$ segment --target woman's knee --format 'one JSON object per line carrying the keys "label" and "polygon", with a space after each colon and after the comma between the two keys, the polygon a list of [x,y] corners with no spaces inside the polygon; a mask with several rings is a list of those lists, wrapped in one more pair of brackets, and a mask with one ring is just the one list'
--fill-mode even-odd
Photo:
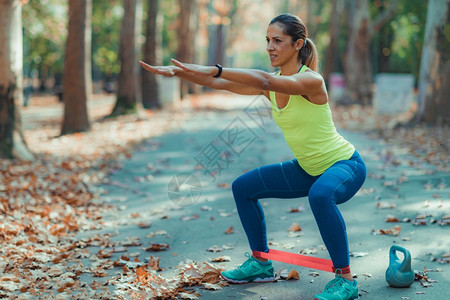
{"label": "woman's knee", "polygon": [[236,200],[238,200],[238,198],[243,198],[241,197],[247,198],[249,197],[251,192],[250,191],[253,184],[252,183],[252,174],[248,173],[247,173],[240,176],[236,179],[233,182],[231,187],[232,189],[233,194]]}
{"label": "woman's knee", "polygon": [[244,181],[241,175],[240,177],[239,177],[233,181],[232,186],[231,186],[233,194],[240,193],[244,188],[244,183],[245,179]]}
{"label": "woman's knee", "polygon": [[331,202],[332,202],[332,194],[328,189],[324,188],[319,188],[317,189],[311,189],[308,195],[309,202],[312,210],[314,211],[316,210],[323,209],[324,205],[326,205]]}

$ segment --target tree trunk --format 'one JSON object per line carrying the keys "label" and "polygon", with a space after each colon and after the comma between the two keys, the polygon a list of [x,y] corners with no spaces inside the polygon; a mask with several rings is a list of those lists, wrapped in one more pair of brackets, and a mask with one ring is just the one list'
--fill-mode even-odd
{"label": "tree trunk", "polygon": [[87,108],[87,103],[91,100],[92,94],[91,61],[91,29],[92,7],[92,0],[69,0],[69,12],[68,35],[66,45],[64,69],[63,86],[64,116],[61,133],[62,135],[77,132],[86,131],[90,129],[90,125]]}
{"label": "tree trunk", "polygon": [[323,75],[325,80],[328,81],[328,78],[331,73],[334,72],[335,68],[339,34],[340,28],[340,22],[342,9],[338,3],[338,0],[332,0],[332,9],[329,27],[330,42],[329,43],[326,50],[325,63],[324,71]]}
{"label": "tree trunk", "polygon": [[23,85],[22,70],[23,66],[22,47],[22,29],[21,4],[19,0],[0,0],[0,41],[3,41],[0,45],[0,158],[16,158],[29,160],[33,160],[33,157],[26,145],[22,132],[20,114],[20,110],[23,100]]}
{"label": "tree trunk", "polygon": [[[177,57],[180,61],[185,62],[192,63],[194,56],[194,38],[197,18],[196,17],[196,5],[195,0],[179,0],[180,10],[180,19],[178,31],[178,42]],[[181,98],[188,94],[190,85],[189,81],[184,80],[180,80],[180,88]]]}
{"label": "tree trunk", "polygon": [[137,93],[138,79],[138,71],[137,52],[138,54],[137,38],[140,33],[140,23],[141,19],[139,18],[141,9],[138,12],[137,6],[141,7],[142,0],[124,0],[124,14],[122,22],[122,26],[120,35],[119,56],[121,67],[118,78],[117,99],[113,110],[110,116],[115,116],[123,114],[135,113],[138,95]]}
{"label": "tree trunk", "polygon": [[450,0],[430,0],[428,3],[427,22],[425,32],[425,41],[422,54],[421,67],[419,82],[419,107],[417,115],[417,120],[432,124],[436,124],[441,125],[450,123],[450,102],[448,98],[450,94],[450,86],[449,82],[450,74],[450,39],[448,34],[450,25]]}
{"label": "tree trunk", "polygon": [[370,43],[369,31],[370,27],[370,22],[369,5],[368,0],[353,0],[351,5],[353,12],[352,20],[350,22],[350,32],[345,63],[345,69],[346,89],[345,102],[354,103],[359,103],[365,105],[369,104],[371,100],[371,95],[372,73],[370,63],[369,47]]}
{"label": "tree trunk", "polygon": [[[161,47],[161,27],[158,21],[158,4],[159,0],[148,0],[148,8],[146,24],[146,41],[144,47],[143,59],[151,65],[161,65],[161,60],[159,48]],[[161,105],[159,97],[159,88],[156,75],[150,72],[142,72],[142,82],[141,86],[142,90],[142,99],[143,107],[147,109],[161,108]]]}
{"label": "tree trunk", "polygon": [[349,16],[352,18],[349,21],[349,38],[347,51],[344,63],[345,78],[346,84],[346,89],[344,102],[351,103],[357,103],[365,105],[371,104],[372,96],[372,92],[371,88],[372,82],[372,72],[370,58],[370,42],[373,36],[387,21],[391,19],[397,8],[399,0],[394,0],[391,4],[389,9],[378,15],[372,26],[370,19],[369,0],[349,0]]}

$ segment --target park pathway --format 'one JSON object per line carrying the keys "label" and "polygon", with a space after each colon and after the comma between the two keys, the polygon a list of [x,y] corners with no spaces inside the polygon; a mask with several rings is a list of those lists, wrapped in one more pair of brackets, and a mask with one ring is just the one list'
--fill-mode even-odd
{"label": "park pathway", "polygon": [[[104,214],[105,228],[99,233],[114,233],[110,240],[124,244],[122,253],[116,244],[116,251],[110,259],[114,260],[125,254],[143,261],[151,255],[160,258],[161,276],[168,277],[175,275],[176,265],[187,259],[201,263],[223,255],[232,260],[211,264],[226,269],[241,263],[248,248],[246,238],[239,221],[231,191],[231,182],[242,173],[260,166],[292,159],[291,153],[281,133],[269,115],[264,98],[240,97],[215,108],[201,109],[186,108],[189,119],[172,131],[144,142],[136,149],[131,158],[122,162],[122,167],[109,177],[109,183],[103,186],[105,192],[101,199],[118,208],[117,212]],[[450,271],[448,260],[450,249],[449,226],[444,226],[443,216],[450,212],[449,189],[449,175],[425,163],[418,163],[401,149],[393,149],[379,140],[370,138],[364,133],[339,131],[355,145],[368,165],[368,177],[361,191],[350,201],[340,207],[346,221],[351,252],[352,270],[357,277],[362,299],[448,299],[450,292]],[[288,200],[266,199],[262,201],[268,224],[268,237],[272,248],[297,253],[301,251],[314,256],[328,258],[306,198]],[[301,280],[281,280],[275,283],[236,285],[227,286],[220,290],[212,291],[196,287],[201,299],[312,299],[332,277],[330,273],[274,262],[275,269],[298,270]],[[408,289],[391,289],[384,279],[389,249],[392,244],[402,245],[412,252],[414,270],[428,269],[429,287],[425,288],[418,280]],[[105,278],[94,278],[88,273],[80,280],[106,281],[122,271],[114,267]],[[168,250],[156,252],[145,251],[151,244],[168,244]],[[298,223],[302,230],[295,233],[287,229],[294,223]],[[387,214],[393,220],[404,221],[397,223],[386,223]],[[98,247],[90,247],[90,252],[97,253]]]}

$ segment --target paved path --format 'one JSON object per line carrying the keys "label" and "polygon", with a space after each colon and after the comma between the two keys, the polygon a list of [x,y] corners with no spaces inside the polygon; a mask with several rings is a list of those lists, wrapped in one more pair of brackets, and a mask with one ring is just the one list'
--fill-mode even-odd
{"label": "paved path", "polygon": [[[242,97],[229,103],[227,110],[187,111],[192,116],[179,129],[147,141],[123,164],[123,168],[110,177],[110,184],[104,187],[109,193],[102,198],[120,208],[120,214],[107,215],[105,232],[118,231],[113,240],[124,240],[131,236],[141,238],[142,247],[129,247],[129,252],[138,252],[141,260],[150,255],[161,257],[162,276],[173,276],[175,266],[184,259],[202,262],[221,255],[231,256],[231,262],[217,263],[224,268],[230,268],[244,261],[243,253],[249,250],[246,238],[237,215],[230,187],[233,180],[244,172],[260,166],[292,159],[290,151],[275,123],[266,114],[258,119],[254,113],[260,111],[260,98]],[[449,190],[449,174],[436,171],[424,163],[417,168],[409,166],[410,157],[405,153],[386,154],[389,146],[378,140],[369,139],[364,133],[340,132],[353,143],[366,161],[369,176],[360,193],[340,208],[346,220],[351,251],[362,257],[351,257],[352,272],[357,275],[362,299],[450,299],[450,269],[448,263],[442,264],[432,260],[450,252],[449,226],[441,226],[437,223],[418,226],[408,223],[385,223],[386,215],[415,220],[417,215],[423,214],[428,221],[441,218],[450,211]],[[274,248],[294,252],[311,248],[315,256],[328,258],[306,198],[288,200],[268,199],[262,200],[268,224],[268,237]],[[331,274],[319,271],[317,277],[312,277],[310,269],[274,262],[275,269],[297,269],[300,273],[300,280],[261,284],[231,285],[215,292],[197,288],[203,299],[287,299],[312,299],[331,278]],[[432,269],[442,272],[428,272],[429,278],[437,281],[425,289],[417,280],[410,288],[398,289],[389,287],[384,279],[390,246],[395,243],[407,247],[413,255],[413,268],[417,270]],[[174,189],[175,180],[191,176],[188,182],[193,187],[192,194],[182,191],[178,194]],[[400,236],[374,235],[371,230],[388,229],[396,225],[402,226]],[[142,250],[150,243],[168,243],[171,247],[167,251],[151,253]],[[301,236],[290,236],[287,229],[294,222],[299,223],[302,229]],[[228,245],[231,249],[216,253],[206,251],[209,247]],[[207,163],[212,174],[205,174],[196,167],[198,162]],[[137,222],[153,222],[149,229],[138,228]],[[226,160],[212,160],[217,152],[226,153]],[[294,207],[303,207],[304,211],[297,213],[287,212]],[[377,208],[378,204],[396,207],[383,209]],[[231,235],[224,232],[231,226],[235,227]],[[181,199],[182,209],[173,203]],[[148,236],[151,232],[156,233],[153,238]]]}

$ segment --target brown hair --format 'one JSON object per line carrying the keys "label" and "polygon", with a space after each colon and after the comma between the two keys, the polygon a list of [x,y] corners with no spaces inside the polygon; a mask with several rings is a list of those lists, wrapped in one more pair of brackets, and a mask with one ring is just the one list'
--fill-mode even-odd
{"label": "brown hair", "polygon": [[291,43],[293,44],[299,39],[303,39],[304,41],[303,47],[299,50],[298,60],[303,64],[304,64],[314,71],[318,71],[318,53],[316,48],[312,40],[307,37],[307,29],[305,25],[301,19],[297,16],[288,13],[284,13],[272,19],[269,25],[277,23],[283,28],[283,33],[292,37]]}

